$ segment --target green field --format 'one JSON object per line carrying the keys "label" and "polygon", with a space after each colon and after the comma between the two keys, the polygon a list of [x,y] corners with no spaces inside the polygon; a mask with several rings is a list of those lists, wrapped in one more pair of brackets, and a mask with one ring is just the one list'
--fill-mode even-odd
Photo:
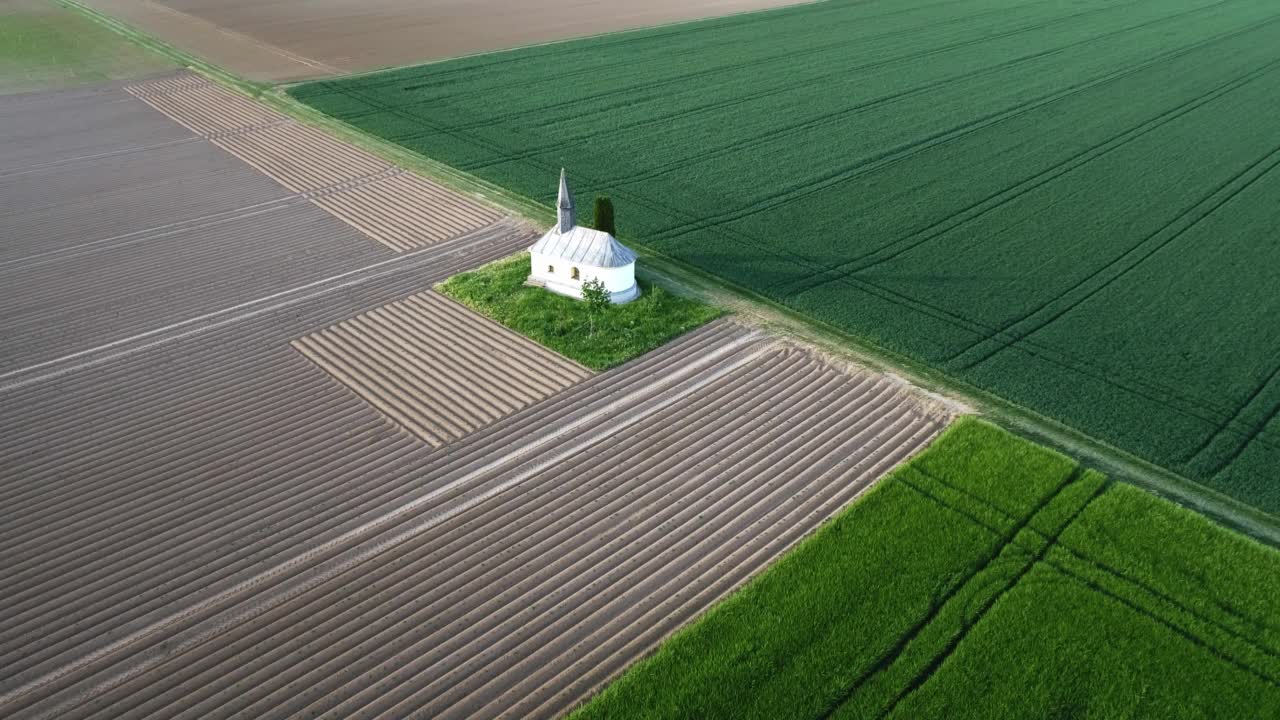
{"label": "green field", "polygon": [[523,253],[452,277],[437,287],[440,292],[559,353],[596,371],[613,367],[662,345],[675,337],[706,323],[722,314],[717,308],[671,293],[640,280],[641,296],[627,304],[609,306],[594,319],[585,302],[550,293],[544,289],[524,286],[530,270],[528,253]]}
{"label": "green field", "polygon": [[55,4],[52,0],[4,0],[0,5],[0,94],[79,86],[140,77],[173,69],[173,65],[160,56],[149,52],[79,14]]}
{"label": "green field", "polygon": [[1274,591],[1280,575],[1280,554],[1133,487],[1114,484],[1058,455],[981,422],[963,418],[926,450],[757,579],[678,634],[573,716],[572,720],[635,718],[976,718],[1235,718],[1280,716],[1280,599]]}
{"label": "green field", "polygon": [[519,50],[296,87],[295,97],[362,129],[549,204],[563,164],[582,193],[608,193],[617,203],[620,235],[699,267],[868,341],[926,364],[1275,514],[1280,508],[1280,227],[1280,6],[1272,0],[833,0],[786,9]]}

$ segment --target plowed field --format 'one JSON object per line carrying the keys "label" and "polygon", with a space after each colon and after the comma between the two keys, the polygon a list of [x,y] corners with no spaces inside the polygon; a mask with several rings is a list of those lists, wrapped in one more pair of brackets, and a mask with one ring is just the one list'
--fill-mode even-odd
{"label": "plowed field", "polygon": [[605,191],[615,199],[622,234],[898,353],[904,354],[1273,513],[1280,510],[1280,322],[1280,137],[1280,8],[1271,0],[1083,0],[1071,3],[988,0],[835,1],[480,57],[297,87],[296,97],[361,128],[548,203],[559,167],[567,165],[582,196]]}
{"label": "plowed field", "polygon": [[819,718],[1149,718],[1276,717],[1280,709],[1280,635],[1273,621],[1280,604],[1271,588],[1280,572],[1280,555],[1128,485],[1110,484],[1103,476],[983,423],[962,419],[919,456],[761,577],[628,673],[572,720],[640,718],[814,719]]}

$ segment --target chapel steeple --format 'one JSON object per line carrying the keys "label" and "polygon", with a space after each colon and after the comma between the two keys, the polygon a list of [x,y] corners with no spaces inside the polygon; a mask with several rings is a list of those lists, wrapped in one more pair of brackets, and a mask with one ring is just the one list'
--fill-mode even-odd
{"label": "chapel steeple", "polygon": [[568,233],[575,225],[575,209],[573,197],[568,185],[565,171],[562,167],[560,179],[559,194],[557,206],[558,229],[559,233]]}

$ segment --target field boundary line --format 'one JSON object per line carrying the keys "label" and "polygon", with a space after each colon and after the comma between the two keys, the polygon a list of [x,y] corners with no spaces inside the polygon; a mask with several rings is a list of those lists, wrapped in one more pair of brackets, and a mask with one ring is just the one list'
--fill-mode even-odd
{"label": "field boundary line", "polygon": [[[509,450],[497,458],[437,488],[394,507],[332,539],[282,561],[204,599],[172,613],[0,695],[0,707],[10,705],[72,673],[99,664],[191,616],[229,602],[234,603],[195,623],[158,647],[147,648],[106,679],[80,681],[91,686],[61,697],[54,707],[42,710],[37,717],[52,717],[65,710],[76,707],[148,669],[218,635],[231,625],[251,619],[350,569],[523,482],[577,452],[619,432],[750,363],[777,345],[757,330],[738,337],[684,367],[625,393],[575,420]],[[389,537],[381,537],[393,524],[456,489],[469,484],[513,462],[518,462],[519,471],[478,495],[418,519]],[[575,432],[602,417],[609,417],[629,400],[652,395],[652,399],[642,401],[640,411],[616,416],[612,423],[581,435],[567,445],[556,445],[554,454],[531,460],[520,460],[534,451]],[[291,569],[297,572],[259,595],[252,591]],[[353,542],[357,544],[309,569],[304,564]],[[720,363],[721,359],[737,355],[732,361]]]}
{"label": "field boundary line", "polygon": [[1086,473],[1085,467],[1077,463],[1047,494],[1026,512],[1016,523],[1001,534],[987,556],[979,559],[961,581],[956,583],[932,603],[925,615],[909,626],[893,647],[881,655],[865,670],[852,680],[839,697],[833,699],[819,717],[826,720],[832,717],[868,680],[894,664],[911,643],[938,615],[945,607],[969,582],[987,569],[1014,540],[1020,531],[1059,496],[1065,488],[1080,480]]}
{"label": "field boundary line", "polygon": [[[424,248],[311,282],[103,344],[0,374],[0,393],[13,390],[73,372],[153,347],[200,334],[262,314],[294,305],[344,288],[357,286],[400,272],[411,270],[441,254],[456,249],[456,245],[468,243],[495,230],[506,230],[510,224],[501,221],[442,243]],[[56,366],[100,353],[109,353],[65,367]],[[110,352],[114,349],[157,336],[161,337],[140,345]],[[30,377],[20,376],[50,367],[55,369]],[[164,335],[176,330],[182,330],[172,335]]]}

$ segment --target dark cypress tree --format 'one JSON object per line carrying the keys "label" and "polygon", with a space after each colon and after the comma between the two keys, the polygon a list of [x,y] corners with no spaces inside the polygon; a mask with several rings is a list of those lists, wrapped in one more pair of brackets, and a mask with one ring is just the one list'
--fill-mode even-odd
{"label": "dark cypress tree", "polygon": [[594,206],[594,228],[616,236],[616,232],[614,220],[614,210],[612,202],[610,198],[606,196],[596,196]]}

